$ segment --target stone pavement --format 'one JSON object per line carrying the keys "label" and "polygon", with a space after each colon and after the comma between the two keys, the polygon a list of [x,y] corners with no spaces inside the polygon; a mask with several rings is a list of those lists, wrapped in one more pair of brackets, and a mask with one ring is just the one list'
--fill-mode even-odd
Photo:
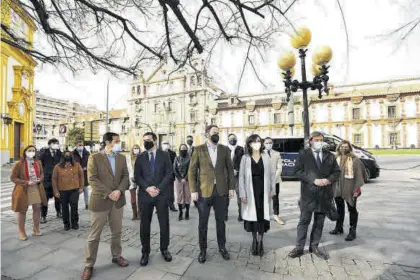
{"label": "stone pavement", "polygon": [[[157,220],[155,216],[152,227],[152,252],[150,264],[144,268],[139,266],[141,251],[139,236],[139,221],[130,221],[131,207],[126,206],[123,233],[123,255],[131,262],[128,268],[120,268],[110,263],[110,232],[107,227],[103,232],[93,279],[115,280],[154,279],[332,279],[420,279],[420,203],[420,183],[405,173],[389,171],[365,186],[358,204],[359,216],[358,238],[351,243],[343,241],[345,236],[332,236],[327,233],[335,226],[331,221],[326,221],[321,245],[331,256],[330,260],[323,261],[308,253],[299,259],[288,259],[287,254],[293,247],[296,235],[296,227],[299,215],[297,204],[299,188],[298,182],[284,182],[281,191],[281,211],[287,222],[283,227],[272,222],[270,231],[265,236],[266,255],[261,258],[250,255],[250,235],[244,232],[242,223],[236,221],[237,206],[231,202],[227,227],[227,247],[231,254],[231,260],[226,262],[218,254],[213,215],[210,219],[208,261],[204,264],[199,264],[196,259],[198,255],[198,240],[197,236],[198,216],[196,209],[191,208],[191,220],[178,222],[176,213],[171,213],[171,238],[170,251],[174,257],[171,263],[164,262],[159,252],[159,237]],[[89,228],[89,212],[80,208],[80,230],[65,232],[61,221],[54,217],[51,206],[50,218],[47,224],[42,226],[43,237],[30,237],[27,242],[18,241],[15,217],[11,212],[2,213],[1,222],[1,249],[2,279],[80,279],[80,273],[83,268],[85,239]],[[27,232],[31,232],[31,213],[28,213]],[[80,207],[84,205],[81,196]]]}

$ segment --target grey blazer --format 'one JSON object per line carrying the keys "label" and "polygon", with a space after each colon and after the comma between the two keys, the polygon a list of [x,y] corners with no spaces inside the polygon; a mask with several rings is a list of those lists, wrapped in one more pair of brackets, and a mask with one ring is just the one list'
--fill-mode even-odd
{"label": "grey blazer", "polygon": [[[254,197],[252,177],[251,162],[251,156],[247,154],[242,157],[239,173],[239,194],[240,198],[247,198],[247,203],[242,203],[241,211],[243,219],[249,221],[257,221],[257,216]],[[270,157],[265,153],[261,153],[262,158],[264,167],[264,220],[270,221],[271,201],[270,194],[271,196],[275,195],[276,171],[273,167]]]}

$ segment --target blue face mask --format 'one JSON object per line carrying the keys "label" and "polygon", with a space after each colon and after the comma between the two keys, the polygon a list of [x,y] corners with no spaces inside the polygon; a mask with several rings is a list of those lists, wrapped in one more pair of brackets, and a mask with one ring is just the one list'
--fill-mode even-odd
{"label": "blue face mask", "polygon": [[113,152],[115,153],[119,153],[121,150],[121,145],[119,142],[118,144],[114,144],[113,148],[112,149]]}
{"label": "blue face mask", "polygon": [[77,151],[82,152],[84,148],[82,147],[77,147]]}

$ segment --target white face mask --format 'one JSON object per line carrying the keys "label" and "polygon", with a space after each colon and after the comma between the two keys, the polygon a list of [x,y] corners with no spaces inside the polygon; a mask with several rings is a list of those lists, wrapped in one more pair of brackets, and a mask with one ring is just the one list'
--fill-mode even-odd
{"label": "white face mask", "polygon": [[26,153],[26,157],[30,159],[34,158],[35,156],[35,152],[27,151]]}
{"label": "white face mask", "polygon": [[272,149],[273,144],[266,144],[264,145],[267,151],[271,151]]}
{"label": "white face mask", "polygon": [[169,145],[167,144],[162,144],[162,149],[163,151],[167,151],[169,149]]}
{"label": "white face mask", "polygon": [[253,142],[255,143],[251,143],[251,148],[255,151],[259,151],[261,148],[261,142]]}
{"label": "white face mask", "polygon": [[133,148],[133,152],[136,156],[138,154],[140,150],[136,148],[134,150]]}
{"label": "white face mask", "polygon": [[118,144],[114,144],[113,148],[112,146],[112,151],[115,153],[119,153],[121,150],[121,145],[119,142]]}
{"label": "white face mask", "polygon": [[58,150],[59,148],[59,144],[52,144],[51,147],[53,150]]}
{"label": "white face mask", "polygon": [[319,151],[321,150],[323,146],[323,142],[314,142],[313,145],[313,149],[314,147],[315,151]]}

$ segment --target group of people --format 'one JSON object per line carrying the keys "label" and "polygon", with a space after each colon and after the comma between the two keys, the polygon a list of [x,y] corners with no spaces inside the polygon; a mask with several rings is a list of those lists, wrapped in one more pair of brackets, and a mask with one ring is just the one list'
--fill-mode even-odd
{"label": "group of people", "polygon": [[[193,137],[188,135],[186,144],[180,144],[178,157],[164,141],[159,149],[156,134],[148,132],[143,135],[143,153],[138,145],[134,145],[127,156],[122,155],[119,135],[111,132],[104,134],[102,152],[89,155],[80,142],[74,152],[65,151],[62,156],[51,141],[50,150],[44,151],[36,161],[36,147],[26,146],[22,159],[13,168],[11,179],[16,185],[13,195],[12,208],[18,215],[19,234],[22,240],[26,240],[24,225],[28,204],[33,206],[34,236],[40,235],[39,226],[40,209],[45,207],[52,196],[56,199],[57,216],[62,216],[65,229],[78,228],[77,204],[79,195],[90,185],[91,191],[89,203],[91,214],[91,225],[86,244],[85,265],[81,278],[85,280],[91,279],[97,255],[101,233],[107,221],[111,229],[111,244],[112,262],[122,267],[129,266],[128,261],[122,256],[121,237],[125,192],[129,189],[134,221],[140,219],[140,238],[142,246],[141,267],[149,263],[151,220],[156,209],[160,230],[160,250],[164,260],[170,262],[172,257],[169,251],[170,235],[169,211],[179,211],[178,220],[188,220],[191,200],[197,208],[199,217],[198,233],[200,251],[198,255],[199,264],[206,261],[208,222],[211,208],[213,208],[216,222],[216,232],[219,252],[224,260],[231,259],[226,247],[226,224],[229,202],[236,194],[239,211],[238,221],[243,222],[244,230],[252,234],[251,253],[260,256],[264,254],[263,236],[270,228],[270,220],[274,219],[278,224],[285,224],[279,213],[279,196],[281,181],[282,161],[279,153],[273,149],[273,141],[270,137],[263,139],[256,133],[248,137],[244,147],[237,145],[237,137],[233,133],[228,136],[228,145],[220,145],[219,128],[213,124],[206,128],[206,142],[198,146],[193,146]],[[313,132],[310,139],[310,147],[300,151],[296,164],[296,174],[301,182],[300,210],[301,214],[298,226],[296,247],[288,256],[294,258],[303,255],[308,228],[313,215],[314,221],[311,234],[309,252],[326,260],[329,256],[318,248],[326,215],[337,206],[338,218],[335,229],[330,234],[343,234],[344,201],[346,201],[350,214],[350,230],[346,240],[350,241],[355,238],[358,215],[356,204],[365,175],[362,162],[352,153],[352,145],[346,140],[339,145],[336,156],[324,147],[323,133]],[[177,195],[178,210],[174,207],[174,191]],[[42,210],[41,221],[45,217]],[[72,213],[69,217],[69,204]]]}

